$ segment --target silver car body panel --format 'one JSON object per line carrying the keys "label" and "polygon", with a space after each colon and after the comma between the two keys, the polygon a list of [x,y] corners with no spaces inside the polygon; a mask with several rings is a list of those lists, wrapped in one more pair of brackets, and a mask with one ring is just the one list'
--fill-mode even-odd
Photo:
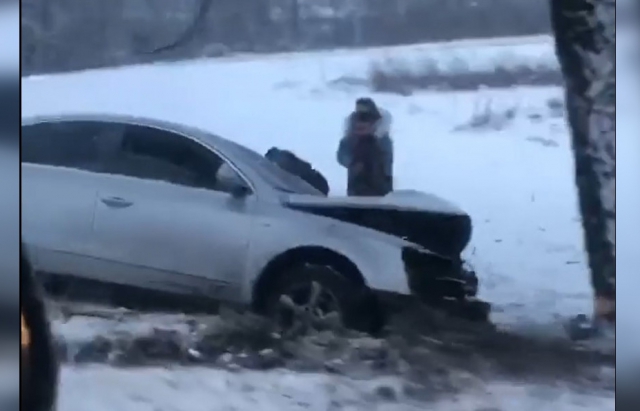
{"label": "silver car body panel", "polygon": [[[243,303],[251,302],[255,283],[269,262],[284,252],[303,247],[320,247],[341,254],[356,265],[371,289],[410,294],[401,256],[402,247],[418,247],[398,237],[360,226],[290,208],[285,204],[343,205],[421,209],[458,213],[456,207],[436,197],[420,193],[405,193],[379,199],[337,197],[327,198],[316,194],[314,189],[289,174],[284,174],[260,155],[235,143],[196,128],[155,120],[113,115],[66,115],[57,117],[35,118],[23,121],[23,126],[46,122],[91,121],[137,125],[165,130],[192,139],[221,156],[246,182],[252,192],[242,199],[226,193],[181,186],[174,184],[58,167],[22,163],[22,231],[38,271],[81,275],[92,278],[188,294],[197,293]],[[287,178],[306,194],[291,193],[276,185]],[[118,205],[123,198],[127,204]]]}

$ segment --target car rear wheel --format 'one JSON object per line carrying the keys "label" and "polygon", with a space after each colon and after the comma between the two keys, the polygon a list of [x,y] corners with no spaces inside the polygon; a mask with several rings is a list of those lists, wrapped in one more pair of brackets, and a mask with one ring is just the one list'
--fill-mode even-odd
{"label": "car rear wheel", "polygon": [[383,318],[376,302],[368,289],[344,276],[328,266],[301,264],[290,269],[280,276],[273,286],[269,288],[267,302],[267,315],[274,320],[283,333],[291,335],[301,334],[311,329],[336,329],[342,326],[363,332],[376,333],[383,328]]}

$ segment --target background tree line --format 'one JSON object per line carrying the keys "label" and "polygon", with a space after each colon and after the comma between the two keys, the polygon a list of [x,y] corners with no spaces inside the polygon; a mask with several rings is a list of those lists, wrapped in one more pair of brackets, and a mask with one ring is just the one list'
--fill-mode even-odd
{"label": "background tree line", "polygon": [[[538,34],[550,32],[548,2],[537,0],[179,0],[22,0],[22,75],[153,61],[220,55],[236,52],[267,52],[345,47],[359,47],[471,38]],[[185,40],[172,47],[162,47],[181,38]]]}

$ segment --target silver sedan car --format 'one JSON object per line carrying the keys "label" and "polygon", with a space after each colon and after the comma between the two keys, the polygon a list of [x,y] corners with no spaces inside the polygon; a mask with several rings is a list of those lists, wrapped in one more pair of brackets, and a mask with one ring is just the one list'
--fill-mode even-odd
{"label": "silver sedan car", "polygon": [[[290,312],[307,313],[311,318],[338,317],[345,325],[371,331],[382,326],[382,314],[396,302],[417,299],[436,306],[470,306],[478,287],[474,272],[466,269],[460,255],[472,236],[470,216],[441,198],[418,192],[400,192],[381,198],[326,197],[311,186],[250,149],[200,129],[158,120],[112,115],[72,115],[22,120],[22,232],[36,270],[52,293],[80,289],[79,297],[92,296],[101,285],[110,285],[108,297],[114,301],[133,290],[201,301],[236,303],[284,321]],[[473,309],[455,310],[486,319],[488,308],[477,309],[477,303]]]}

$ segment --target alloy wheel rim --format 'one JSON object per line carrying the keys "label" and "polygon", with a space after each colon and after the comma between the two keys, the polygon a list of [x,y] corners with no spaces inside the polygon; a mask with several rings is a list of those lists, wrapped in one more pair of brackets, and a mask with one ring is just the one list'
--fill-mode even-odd
{"label": "alloy wheel rim", "polygon": [[307,284],[297,284],[291,287],[281,294],[276,315],[276,322],[281,331],[288,335],[299,334],[307,332],[311,329],[331,329],[339,326],[341,321],[341,310],[337,298],[333,292],[315,281]]}

